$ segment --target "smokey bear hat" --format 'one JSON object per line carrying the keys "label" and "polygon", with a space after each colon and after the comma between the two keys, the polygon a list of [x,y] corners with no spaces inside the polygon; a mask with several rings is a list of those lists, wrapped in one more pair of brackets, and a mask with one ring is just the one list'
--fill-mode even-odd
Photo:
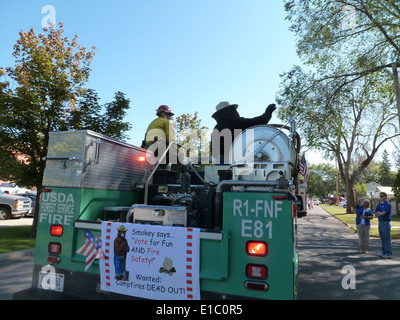
{"label": "smokey bear hat", "polygon": [[211,116],[214,117],[214,115],[223,109],[230,107],[235,107],[237,110],[238,106],[237,104],[231,104],[227,101],[223,101],[219,103],[216,107],[216,112]]}

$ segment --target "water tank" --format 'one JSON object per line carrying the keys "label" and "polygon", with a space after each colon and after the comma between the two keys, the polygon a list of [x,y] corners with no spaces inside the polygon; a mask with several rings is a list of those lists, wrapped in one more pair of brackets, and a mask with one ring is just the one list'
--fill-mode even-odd
{"label": "water tank", "polygon": [[[232,145],[229,155],[233,170],[233,180],[263,180],[272,181],[278,179],[281,171],[287,179],[291,179],[293,171],[297,162],[296,140],[292,140],[296,133],[292,132],[292,128],[282,126],[278,127],[270,125],[257,125],[246,130],[238,136],[237,136]],[[289,136],[282,132],[284,128],[289,129]]]}

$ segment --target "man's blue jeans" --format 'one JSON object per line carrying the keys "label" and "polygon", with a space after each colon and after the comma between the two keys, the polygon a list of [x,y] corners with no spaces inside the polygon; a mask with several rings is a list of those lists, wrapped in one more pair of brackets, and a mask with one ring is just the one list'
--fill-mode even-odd
{"label": "man's blue jeans", "polygon": [[380,237],[382,241],[382,254],[385,255],[390,256],[392,255],[392,251],[391,232],[391,225],[390,221],[380,221],[379,224],[379,231]]}

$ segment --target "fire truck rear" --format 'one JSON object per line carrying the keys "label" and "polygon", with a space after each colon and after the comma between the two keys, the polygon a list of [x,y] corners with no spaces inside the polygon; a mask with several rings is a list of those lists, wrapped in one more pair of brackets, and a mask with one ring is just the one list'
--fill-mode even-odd
{"label": "fire truck rear", "polygon": [[174,226],[178,228],[198,228],[200,232],[199,261],[199,285],[201,299],[297,299],[298,259],[296,229],[297,217],[306,214],[305,187],[298,181],[300,140],[294,122],[290,120],[287,125],[273,125],[255,126],[245,131],[234,140],[230,152],[231,166],[207,165],[197,166],[189,162],[183,167],[179,183],[175,179],[175,172],[159,167],[152,152],[87,130],[70,132],[53,132],[50,137],[41,197],[32,283],[32,287],[16,294],[14,298],[55,299],[72,298],[95,299],[124,299],[137,297],[102,290],[100,282],[101,272],[99,256],[87,269],[87,256],[78,253],[90,233],[93,238],[102,237],[102,222],[114,223],[123,222],[127,226],[132,223],[150,226]]}

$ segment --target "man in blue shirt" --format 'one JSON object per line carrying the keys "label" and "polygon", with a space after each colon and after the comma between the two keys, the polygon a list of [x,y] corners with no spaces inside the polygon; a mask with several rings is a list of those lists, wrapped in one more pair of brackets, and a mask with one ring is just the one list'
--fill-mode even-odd
{"label": "man in blue shirt", "polygon": [[382,243],[382,253],[378,255],[384,258],[391,258],[392,254],[391,231],[391,204],[387,200],[387,194],[384,192],[380,192],[380,202],[376,208],[375,216],[378,217],[379,223],[379,232]]}

